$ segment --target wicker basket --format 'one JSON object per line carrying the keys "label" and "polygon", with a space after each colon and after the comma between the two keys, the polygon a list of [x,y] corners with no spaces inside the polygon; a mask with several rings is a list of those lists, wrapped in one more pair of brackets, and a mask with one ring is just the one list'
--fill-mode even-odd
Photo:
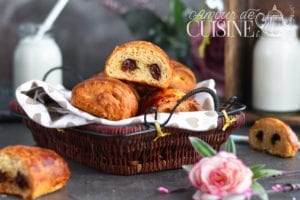
{"label": "wicker basket", "polygon": [[[23,117],[23,122],[31,131],[34,139],[39,146],[49,148],[54,150],[63,156],[70,158],[84,164],[98,169],[107,173],[122,175],[129,175],[159,171],[164,170],[180,168],[185,164],[191,164],[199,161],[199,155],[195,152],[188,139],[189,136],[194,136],[202,139],[218,150],[222,144],[226,141],[232,130],[244,124],[245,122],[245,117],[242,111],[246,107],[239,103],[233,98],[219,106],[218,99],[212,91],[206,88],[201,88],[192,92],[178,102],[177,106],[188,97],[198,92],[208,92],[213,96],[215,107],[219,114],[217,128],[209,131],[201,132],[193,131],[182,129],[165,127],[168,121],[161,125],[162,131],[171,134],[165,137],[157,138],[157,129],[152,125],[147,123],[147,113],[145,116],[145,123],[118,127],[96,124],[83,126],[74,128],[58,129],[54,129],[46,128],[38,124],[27,118],[22,109],[15,100],[11,104],[11,111]],[[171,112],[169,119],[171,118],[173,112]]]}

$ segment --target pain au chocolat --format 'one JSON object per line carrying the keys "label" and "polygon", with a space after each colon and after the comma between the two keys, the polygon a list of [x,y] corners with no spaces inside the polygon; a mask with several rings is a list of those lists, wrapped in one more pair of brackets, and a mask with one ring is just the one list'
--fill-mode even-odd
{"label": "pain au chocolat", "polygon": [[71,104],[76,107],[84,111],[94,115],[100,117],[115,121],[132,117],[136,115],[138,111],[138,104],[139,98],[137,92],[131,87],[127,84],[117,79],[100,75],[83,81],[77,84],[72,90]]}
{"label": "pain au chocolat", "polygon": [[51,150],[38,147],[22,145],[11,145],[0,150],[0,193],[15,195],[21,196],[24,200],[31,200],[48,193],[53,192],[65,186],[70,176],[69,168],[66,162],[58,154]]}
{"label": "pain au chocolat", "polygon": [[150,42],[142,41],[132,41],[116,47],[106,60],[105,67],[105,72],[109,77],[113,77],[119,79],[128,81],[160,88],[167,88],[171,82],[173,71],[173,66],[169,57],[166,52],[156,45]]}
{"label": "pain au chocolat", "polygon": [[250,146],[256,150],[265,151],[270,154],[275,155],[282,157],[291,157],[295,156],[298,151],[300,147],[299,141],[297,136],[295,133],[287,124],[280,120],[272,117],[265,117],[265,118],[258,119],[250,129],[249,136],[249,142]]}
{"label": "pain au chocolat", "polygon": [[[180,99],[184,97],[186,93],[181,90],[177,89],[162,89],[153,92],[147,95],[143,101],[143,105],[142,103],[140,110],[140,113],[145,113],[148,109],[152,107],[156,107],[158,112],[164,112],[168,113],[172,111],[172,110]],[[176,108],[176,112],[185,112],[198,111],[202,109],[200,105],[196,102],[196,100],[192,98],[189,98],[184,101]]]}

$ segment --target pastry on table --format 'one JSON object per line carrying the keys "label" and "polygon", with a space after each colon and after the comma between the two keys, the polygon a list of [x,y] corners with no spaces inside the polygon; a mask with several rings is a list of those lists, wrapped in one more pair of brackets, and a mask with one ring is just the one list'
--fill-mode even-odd
{"label": "pastry on table", "polygon": [[194,72],[189,68],[183,64],[175,60],[171,60],[171,64],[172,63],[174,67],[172,80],[168,88],[172,88],[179,89],[185,92],[191,91],[191,90],[195,89],[196,85],[196,78]]}
{"label": "pastry on table", "polygon": [[53,192],[65,186],[70,176],[69,168],[66,162],[58,154],[51,150],[38,147],[19,145],[11,145],[13,146],[8,146],[0,150],[0,193],[15,195],[21,196],[24,200],[34,199],[45,194]]}
{"label": "pastry on table", "polygon": [[[162,90],[158,90],[151,93],[142,100],[140,112],[145,113],[149,107],[156,107],[158,112],[164,112],[169,113],[174,108],[177,103],[178,100],[182,99],[182,97],[184,97],[186,93],[181,90],[177,89],[160,89]],[[201,110],[201,105],[198,104],[195,99],[191,98],[189,98],[184,101],[177,107],[176,112],[186,112],[197,111]]]}
{"label": "pastry on table", "polygon": [[139,97],[136,91],[131,87],[127,84],[117,79],[109,77],[101,76],[96,77],[88,79],[77,84],[72,90],[71,104],[79,109],[94,115],[98,117],[105,118],[111,120],[119,120],[128,118],[132,117],[136,115],[138,111],[138,106]]}
{"label": "pastry on table", "polygon": [[171,82],[173,71],[173,66],[166,52],[156,45],[152,43],[144,41],[133,41],[121,45],[116,47],[106,60],[105,67],[105,72],[109,77],[113,77],[119,79],[151,86],[161,88],[167,88]]}
{"label": "pastry on table", "polygon": [[287,124],[280,120],[275,118],[269,117],[258,119],[250,129],[249,136],[249,142],[250,146],[257,150],[264,151],[270,154],[279,156],[284,157],[293,157],[298,151],[300,147],[299,139],[295,133]]}

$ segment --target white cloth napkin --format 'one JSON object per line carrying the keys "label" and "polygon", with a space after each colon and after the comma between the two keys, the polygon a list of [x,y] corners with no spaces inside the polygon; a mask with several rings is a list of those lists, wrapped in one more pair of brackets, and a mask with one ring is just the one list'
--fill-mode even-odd
{"label": "white cloth napkin", "polygon": [[[62,128],[73,127],[95,123],[116,126],[123,126],[136,123],[144,123],[144,115],[134,117],[117,121],[112,121],[94,116],[75,107],[70,103],[71,91],[68,91],[60,87],[56,87],[48,83],[38,80],[31,80],[19,86],[16,90],[16,97],[19,104],[23,109],[29,118],[42,126],[50,128]],[[175,127],[196,131],[206,131],[217,127],[218,114],[214,110],[214,104],[211,96],[206,93],[197,93],[194,97],[202,106],[204,110],[195,112],[175,112],[166,126]],[[158,113],[157,121],[154,118],[154,114],[148,114],[147,118],[147,122],[152,123],[157,122],[161,124],[169,117],[169,113]],[[211,79],[197,83],[197,87],[206,87],[215,91],[215,81]]]}

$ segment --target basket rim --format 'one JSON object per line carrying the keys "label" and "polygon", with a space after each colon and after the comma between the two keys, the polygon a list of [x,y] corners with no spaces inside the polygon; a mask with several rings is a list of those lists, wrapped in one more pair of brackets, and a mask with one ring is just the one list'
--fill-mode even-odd
{"label": "basket rim", "polygon": [[[134,132],[119,134],[114,134],[99,132],[94,131],[81,128],[71,127],[73,128],[67,128],[67,129],[76,131],[83,132],[87,134],[93,135],[101,137],[113,137],[111,138],[117,137],[122,138],[134,136],[143,135],[151,132],[156,131],[156,127],[155,129],[154,126],[150,126],[152,127],[149,127],[145,130],[138,131]],[[205,131],[196,131],[188,130],[186,131],[197,133],[205,133],[219,128],[221,127],[215,127],[217,128]],[[182,131],[187,129],[178,128],[174,127],[162,127],[162,129],[171,129],[182,130]],[[223,116],[219,116],[218,119],[223,118]],[[234,113],[237,114],[242,114],[242,112],[238,112],[240,113]],[[137,125],[142,125],[140,124],[134,124]]]}
{"label": "basket rim", "polygon": [[[95,130],[85,129],[85,127],[89,126],[93,126],[93,125],[97,126],[97,124],[88,124],[90,125],[86,125],[77,127],[70,127],[61,129],[55,128],[53,129],[62,130],[69,130],[78,132],[90,135],[101,137],[106,137],[117,138],[115,137],[124,138],[134,136],[143,135],[157,130],[153,127],[155,126],[148,126],[148,127],[143,124],[133,124],[130,126],[142,126],[146,129],[142,130],[133,132],[118,134],[106,133],[102,132],[98,132]],[[25,115],[21,114],[13,113],[15,115],[25,120],[29,120],[32,121],[30,118]],[[215,130],[216,129],[220,127],[215,127],[217,128],[205,131],[196,131],[188,130],[189,132],[202,133]],[[170,129],[183,130],[187,130],[185,129],[173,127],[162,127],[162,129]],[[231,114],[227,114],[230,116],[235,115],[240,115],[243,113],[241,112],[231,112]],[[223,118],[223,114],[218,116],[218,121]],[[104,126],[108,127],[112,127],[113,126],[103,125]]]}
{"label": "basket rim", "polygon": [[[156,129],[153,123],[147,122],[146,119],[143,123],[133,124],[125,126],[112,126],[100,124],[91,124],[75,127],[60,128],[61,130],[67,130],[67,129],[101,137],[125,137],[136,136],[144,134],[151,132],[156,131]],[[229,99],[221,104],[216,111],[218,115],[218,125],[215,129],[219,128],[219,121],[226,117],[224,115],[224,111],[228,116],[237,115],[241,114],[244,109],[245,111],[246,106],[238,101],[237,97],[234,96]],[[106,132],[102,132],[88,128],[93,126],[98,126],[100,131],[101,128],[122,128],[126,127],[131,128],[137,128],[140,130],[130,132],[120,133],[114,134]],[[31,120],[22,110],[22,109],[16,100],[13,100],[16,102],[11,102],[11,112],[12,114],[25,120]],[[164,129],[168,128],[170,129],[185,130],[187,129],[172,127],[166,127],[167,122],[163,124],[160,124],[161,128]],[[203,131],[196,131],[188,130],[186,131],[202,133],[206,132],[211,130]],[[170,113],[170,116],[174,113]],[[145,118],[147,115],[145,113]],[[54,128],[58,130],[59,128]]]}

